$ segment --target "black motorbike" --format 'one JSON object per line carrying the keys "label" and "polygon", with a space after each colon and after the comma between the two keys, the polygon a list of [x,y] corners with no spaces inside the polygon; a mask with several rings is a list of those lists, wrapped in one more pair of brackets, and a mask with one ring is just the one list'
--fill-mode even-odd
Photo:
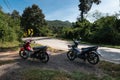
{"label": "black motorbike", "polygon": [[19,54],[21,57],[21,58],[25,59],[30,58],[28,57],[35,59],[33,58],[38,59],[42,62],[45,63],[47,63],[49,60],[49,56],[47,52],[47,46],[43,46],[33,47],[33,51],[30,51],[26,50],[25,46],[25,42],[22,47],[20,49]]}
{"label": "black motorbike", "polygon": [[69,49],[70,48],[68,52],[67,51],[67,56],[70,61],[72,61],[76,58],[79,58],[85,61],[87,60],[89,63],[94,65],[98,63],[100,61],[99,56],[100,55],[97,50],[98,48],[98,46],[91,47],[83,48],[79,49],[78,46],[78,45],[80,41],[74,40],[73,39],[74,43],[73,45],[68,45]]}

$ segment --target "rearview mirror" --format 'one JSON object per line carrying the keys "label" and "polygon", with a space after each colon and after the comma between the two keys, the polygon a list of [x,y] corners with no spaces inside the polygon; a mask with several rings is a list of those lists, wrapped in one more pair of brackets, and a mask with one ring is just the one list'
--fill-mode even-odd
{"label": "rearview mirror", "polygon": [[79,39],[81,40],[83,38],[80,37]]}

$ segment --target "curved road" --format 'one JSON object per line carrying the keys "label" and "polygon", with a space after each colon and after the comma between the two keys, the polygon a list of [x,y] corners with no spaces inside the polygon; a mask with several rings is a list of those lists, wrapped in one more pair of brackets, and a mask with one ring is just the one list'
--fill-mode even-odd
{"label": "curved road", "polygon": [[[35,40],[36,43],[44,45],[51,47],[55,49],[67,51],[68,49],[67,45],[69,45],[73,43],[68,41],[56,39],[44,37],[38,37],[36,38],[30,38],[34,40]],[[99,46],[98,51],[101,55],[101,59],[104,60],[116,63],[120,64],[120,49],[110,48],[104,47],[100,47]],[[79,44],[79,48],[83,48],[93,46],[91,45]],[[23,40],[30,39],[28,38],[24,38]]]}

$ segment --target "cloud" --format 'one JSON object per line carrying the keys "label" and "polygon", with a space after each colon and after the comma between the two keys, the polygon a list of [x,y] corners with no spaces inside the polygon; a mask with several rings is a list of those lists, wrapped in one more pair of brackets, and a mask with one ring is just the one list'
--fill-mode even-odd
{"label": "cloud", "polygon": [[117,11],[117,14],[120,10],[119,11],[120,5],[119,4],[119,0],[102,0],[102,2],[98,5],[96,5],[94,4],[91,9],[87,15],[88,15],[87,18],[90,22],[94,22],[96,20],[93,16],[92,18],[92,14],[96,11],[100,12],[102,16],[104,16],[108,13],[110,15],[112,15],[116,13]]}
{"label": "cloud", "polygon": [[102,0],[102,2],[98,5],[94,5],[92,6],[92,10],[90,11],[94,11],[97,10],[103,13],[107,13],[114,14],[114,13],[119,11],[120,6],[119,5],[119,0]]}

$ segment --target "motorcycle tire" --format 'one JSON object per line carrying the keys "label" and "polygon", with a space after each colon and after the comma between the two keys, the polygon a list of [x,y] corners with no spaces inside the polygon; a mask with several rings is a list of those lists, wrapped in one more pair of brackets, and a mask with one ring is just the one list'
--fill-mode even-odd
{"label": "motorcycle tire", "polygon": [[73,51],[68,51],[67,54],[68,59],[71,61],[73,61],[76,57],[75,53],[71,52]]}
{"label": "motorcycle tire", "polygon": [[24,51],[19,51],[19,54],[21,58],[26,59],[30,56]]}
{"label": "motorcycle tire", "polygon": [[90,52],[87,57],[87,61],[91,64],[96,65],[99,61],[100,60],[98,54],[97,56],[96,52]]}
{"label": "motorcycle tire", "polygon": [[43,53],[40,53],[40,54],[39,58],[42,63],[47,63],[49,60],[49,56],[47,52]]}

